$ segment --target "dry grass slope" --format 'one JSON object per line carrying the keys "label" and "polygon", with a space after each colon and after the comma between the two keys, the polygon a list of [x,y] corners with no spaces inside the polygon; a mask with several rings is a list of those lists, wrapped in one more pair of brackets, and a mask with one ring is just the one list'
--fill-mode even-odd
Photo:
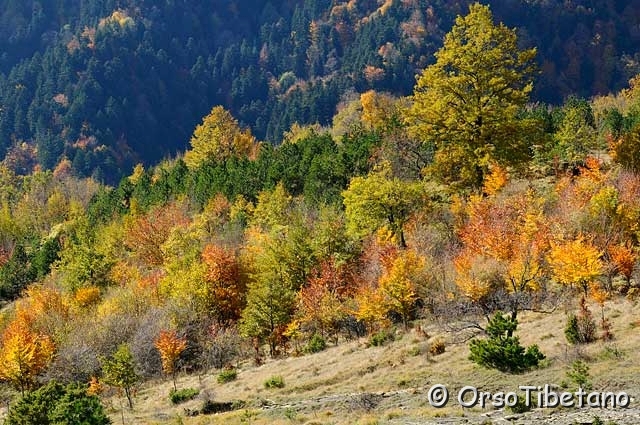
{"label": "dry grass slope", "polygon": [[[179,388],[193,387],[217,401],[243,400],[247,404],[233,412],[193,417],[185,417],[185,409],[199,409],[202,404],[202,398],[173,407],[167,397],[171,387],[170,382],[149,382],[137,393],[135,410],[124,412],[124,424],[139,424],[351,424],[461,423],[489,423],[510,413],[477,408],[463,409],[454,399],[458,389],[466,385],[472,385],[484,391],[516,391],[519,385],[562,385],[572,361],[579,355],[588,359],[594,389],[600,391],[626,391],[633,397],[632,410],[596,411],[592,409],[535,411],[520,418],[518,423],[588,423],[596,415],[629,424],[638,422],[640,403],[640,319],[637,302],[622,300],[607,304],[606,311],[612,322],[615,340],[609,343],[597,342],[578,350],[566,344],[564,333],[567,312],[557,311],[552,314],[532,313],[522,314],[518,331],[523,345],[537,343],[547,356],[542,368],[522,375],[510,375],[480,368],[469,361],[467,344],[447,345],[446,352],[435,357],[428,354],[429,340],[414,330],[397,334],[396,341],[382,347],[367,347],[365,339],[331,347],[318,354],[272,360],[259,367],[247,363],[240,366],[237,381],[219,385],[216,378],[218,371],[200,377],[184,376],[178,380]],[[428,405],[427,389],[435,383],[445,384],[454,396],[445,408],[437,409]],[[274,375],[282,375],[286,386],[281,389],[265,389],[263,383]],[[114,424],[122,423],[119,399],[109,399]],[[423,323],[430,335],[438,335],[439,329]]]}

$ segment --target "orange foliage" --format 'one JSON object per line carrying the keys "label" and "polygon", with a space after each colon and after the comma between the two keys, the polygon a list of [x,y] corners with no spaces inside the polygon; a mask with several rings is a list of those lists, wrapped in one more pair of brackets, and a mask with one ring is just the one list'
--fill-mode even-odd
{"label": "orange foliage", "polygon": [[37,382],[36,377],[44,371],[52,359],[55,349],[53,342],[49,336],[31,331],[27,325],[16,318],[4,331],[1,338],[0,365],[0,381],[8,382],[23,393],[34,388]]}
{"label": "orange foliage", "polygon": [[498,281],[503,281],[508,291],[519,292],[538,289],[545,271],[542,260],[549,247],[550,236],[548,219],[544,216],[542,202],[531,191],[502,200],[491,198],[472,197],[466,206],[468,218],[460,227],[459,235],[464,247],[454,262],[457,274],[456,281],[458,286],[467,297],[477,301],[489,293]]}
{"label": "orange foliage", "polygon": [[637,253],[631,245],[628,242],[627,244],[617,245],[613,245],[608,250],[614,270],[625,278],[629,282],[632,276],[638,258]]}
{"label": "orange foliage", "polygon": [[175,377],[177,361],[182,353],[187,348],[187,341],[185,337],[178,337],[176,331],[168,331],[162,330],[154,343],[160,354],[162,363],[163,371],[167,374],[172,375],[174,385],[174,389],[176,389]]}
{"label": "orange foliage", "polygon": [[87,390],[87,394],[90,395],[96,395],[96,396],[100,395],[104,391],[104,387],[103,385],[96,376],[92,376],[89,383]]}
{"label": "orange foliage", "polygon": [[207,289],[209,305],[220,322],[230,321],[234,321],[238,319],[244,305],[246,286],[244,279],[242,279],[240,268],[235,253],[229,250],[210,244],[205,247],[202,253],[202,259],[205,266],[205,281],[208,285]]}
{"label": "orange foliage", "polygon": [[331,260],[324,260],[307,283],[298,294],[298,314],[300,318],[298,322],[300,326],[309,330],[313,333],[318,332],[322,334],[336,332],[339,321],[347,315],[348,311],[346,303],[355,291],[355,274],[349,266],[345,265],[338,266]]}
{"label": "orange foliage", "polygon": [[137,257],[146,264],[154,266],[162,265],[164,259],[163,253],[161,247],[163,243],[167,240],[173,228],[178,227],[187,227],[189,220],[182,206],[176,203],[172,203],[155,209],[144,215],[130,217],[125,223],[125,245],[134,252]]}

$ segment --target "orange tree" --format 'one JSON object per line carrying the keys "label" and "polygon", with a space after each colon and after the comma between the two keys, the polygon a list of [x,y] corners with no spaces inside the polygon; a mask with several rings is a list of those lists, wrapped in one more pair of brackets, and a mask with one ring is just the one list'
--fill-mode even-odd
{"label": "orange tree", "polygon": [[[549,228],[547,219],[543,212],[543,201],[532,190],[512,196],[471,197],[466,207],[467,218],[457,230],[463,247],[454,260],[457,284],[462,293],[471,300],[489,310],[496,307],[510,311],[512,320],[516,319],[519,311],[527,305],[529,296],[538,291],[547,275],[547,269],[544,263],[545,254],[549,248]],[[490,302],[496,293],[506,293],[507,305],[497,306]]]}

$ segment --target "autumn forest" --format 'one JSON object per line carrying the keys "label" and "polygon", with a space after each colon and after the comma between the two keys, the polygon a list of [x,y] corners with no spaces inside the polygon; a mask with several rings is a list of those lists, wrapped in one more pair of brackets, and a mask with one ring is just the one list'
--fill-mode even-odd
{"label": "autumn forest", "polygon": [[[195,19],[206,2],[196,2],[171,35],[162,21],[181,2],[168,2],[165,9],[126,2],[80,2],[75,28],[62,19],[72,1],[58,2],[59,11],[34,1],[30,24],[21,28],[21,5],[7,6],[0,32],[14,30],[3,42],[0,64],[0,315],[0,398],[10,407],[5,424],[68,424],[74,410],[92,424],[110,423],[99,398],[120,390],[130,409],[136,404],[136,388],[155,379],[170,380],[177,395],[176,377],[222,371],[230,376],[241,361],[259,365],[270,359],[309,355],[360,337],[376,345],[420,322],[446,323],[451,338],[468,341],[469,361],[510,375],[535,369],[545,356],[536,345],[523,347],[516,336],[518,320],[527,311],[552,311],[562,304],[574,312],[567,324],[567,339],[572,345],[615,338],[604,305],[617,300],[634,300],[639,296],[640,202],[640,76],[631,48],[640,46],[637,34],[619,41],[603,32],[632,32],[621,19],[625,2],[593,2],[551,16],[557,22],[576,20],[583,14],[603,28],[602,45],[590,44],[610,55],[580,56],[577,51],[565,63],[553,62],[551,51],[568,47],[549,43],[522,24],[513,1],[494,7],[443,2],[343,2],[268,2],[257,21],[238,28],[246,40],[240,46],[230,28],[247,1],[210,16],[211,24],[222,27],[214,41],[205,22]],[[28,51],[39,31],[41,44],[56,37],[55,46]],[[549,2],[529,2],[531,23]],[[259,36],[249,44],[250,25],[262,25]],[[187,37],[189,24],[199,37]],[[603,3],[603,16],[592,16]],[[577,40],[569,33],[557,40]]]}

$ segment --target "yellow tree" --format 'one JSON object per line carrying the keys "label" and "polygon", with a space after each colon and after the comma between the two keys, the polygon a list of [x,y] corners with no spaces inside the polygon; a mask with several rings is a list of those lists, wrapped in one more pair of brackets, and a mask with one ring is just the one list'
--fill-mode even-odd
{"label": "yellow tree", "polygon": [[241,129],[237,120],[223,106],[215,106],[212,110],[203,120],[201,124],[197,126],[191,139],[191,149],[185,153],[184,160],[187,166],[191,169],[197,168],[209,161],[225,162],[232,157],[241,158],[251,156],[256,150],[256,141],[249,130]]}
{"label": "yellow tree", "polygon": [[412,213],[422,206],[426,197],[425,187],[421,182],[401,180],[392,176],[388,164],[366,176],[362,177],[354,177],[351,181],[348,188],[342,193],[346,210],[348,232],[357,237],[361,237],[369,235],[386,225],[393,235],[399,246],[403,248],[407,246],[404,233],[404,227]]}
{"label": "yellow tree", "polygon": [[36,386],[36,377],[44,371],[52,359],[55,349],[53,341],[46,335],[31,331],[26,324],[19,320],[14,320],[3,332],[1,340],[0,363],[0,381],[8,382],[20,391],[24,395],[25,391],[31,390]]}
{"label": "yellow tree", "polygon": [[187,346],[187,341],[185,337],[178,337],[176,331],[161,330],[159,335],[156,339],[154,343],[160,354],[162,363],[163,370],[167,375],[171,375],[175,392],[177,391],[176,376],[177,362],[180,356]]}
{"label": "yellow tree", "polygon": [[531,126],[535,123],[518,119],[518,112],[527,103],[532,87],[532,78],[535,71],[535,49],[519,50],[516,31],[501,24],[495,25],[489,7],[476,3],[470,6],[468,15],[457,17],[452,30],[445,36],[444,45],[436,54],[436,63],[426,68],[420,77],[414,90],[413,105],[407,115],[407,122],[414,134],[432,145],[435,152],[435,158],[428,171],[446,182],[462,187],[481,187],[484,176],[490,163],[495,162],[505,165],[521,162],[529,157],[529,144],[526,139],[533,134]]}
{"label": "yellow tree", "polygon": [[604,269],[604,265],[600,258],[602,254],[588,239],[581,235],[572,240],[553,243],[548,256],[548,261],[551,267],[553,276],[557,282],[571,286],[577,286],[583,290],[585,297],[588,293],[589,287],[597,278],[603,274]]}
{"label": "yellow tree", "polygon": [[403,325],[407,328],[409,319],[418,297],[418,291],[417,284],[425,265],[425,260],[412,250],[407,250],[401,252],[389,263],[379,281],[379,291],[382,296],[383,304],[388,311],[393,311],[402,317]]}

